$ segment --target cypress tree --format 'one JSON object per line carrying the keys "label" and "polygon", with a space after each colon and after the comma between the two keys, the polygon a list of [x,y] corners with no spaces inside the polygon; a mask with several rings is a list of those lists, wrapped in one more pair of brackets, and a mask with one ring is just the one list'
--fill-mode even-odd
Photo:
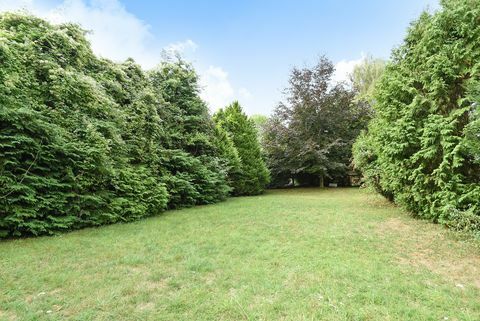
{"label": "cypress tree", "polygon": [[159,166],[165,169],[163,178],[170,195],[169,204],[170,208],[212,203],[225,199],[230,191],[227,181],[227,162],[222,159],[222,152],[215,142],[217,135],[214,122],[209,114],[207,105],[203,102],[199,96],[198,76],[191,65],[180,59],[174,62],[168,61],[162,63],[155,69],[149,73],[149,78],[154,91],[163,104],[159,107],[159,112],[166,135],[166,139],[162,144],[163,150],[160,154]]}
{"label": "cypress tree", "polygon": [[480,37],[480,0],[461,1],[443,0],[441,10],[432,14],[424,13],[411,26],[402,46],[395,50],[375,93],[376,116],[369,125],[368,131],[361,136],[354,147],[356,164],[361,168],[369,180],[382,193],[417,215],[461,229],[480,230],[480,182],[479,125],[480,49],[478,45]]}
{"label": "cypress tree", "polygon": [[240,158],[241,163],[240,168],[240,172],[234,176],[232,182],[234,195],[254,195],[262,193],[269,181],[269,173],[262,157],[256,129],[254,122],[246,116],[238,102],[235,102],[223,109],[220,109],[214,116],[216,123],[230,135]]}
{"label": "cypress tree", "polygon": [[197,75],[191,66],[181,61],[161,63],[152,73],[146,73],[130,59],[120,64],[96,57],[93,53],[82,29],[72,24],[52,25],[40,19],[30,16],[7,13],[0,15],[0,85],[0,229],[0,237],[33,234],[51,234],[66,230],[138,219],[171,208],[216,202],[225,198],[231,189],[227,182],[228,166],[234,166],[232,159],[218,142],[218,132],[205,104],[198,96]]}

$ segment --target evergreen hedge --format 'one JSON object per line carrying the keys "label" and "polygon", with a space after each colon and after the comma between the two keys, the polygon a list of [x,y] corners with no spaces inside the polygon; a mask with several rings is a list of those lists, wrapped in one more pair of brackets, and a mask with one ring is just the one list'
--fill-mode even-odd
{"label": "evergreen hedge", "polygon": [[366,132],[361,135],[354,146],[355,163],[364,173],[368,180],[379,192],[405,207],[414,214],[458,229],[480,231],[480,42],[480,0],[443,0],[441,9],[434,14],[424,13],[411,26],[403,44],[393,52],[392,60],[387,67],[383,77],[376,89],[375,102],[376,115]]}
{"label": "evergreen hedge", "polygon": [[198,95],[198,78],[192,67],[182,61],[164,62],[150,72],[145,72],[130,59],[120,64],[96,57],[93,53],[82,29],[72,24],[52,25],[33,16],[5,13],[0,18],[0,237],[48,234],[84,227],[134,220],[157,213],[165,209],[216,202],[225,198],[231,190],[227,176],[236,152],[230,144],[226,150],[221,133],[208,113],[208,108]]}

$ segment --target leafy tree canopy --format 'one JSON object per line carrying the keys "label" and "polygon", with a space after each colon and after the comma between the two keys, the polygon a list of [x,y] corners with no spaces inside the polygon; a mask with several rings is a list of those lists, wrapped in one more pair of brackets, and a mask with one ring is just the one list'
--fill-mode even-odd
{"label": "leafy tree canopy", "polygon": [[325,57],[321,57],[313,67],[295,68],[291,72],[289,86],[286,90],[286,101],[279,104],[265,127],[263,143],[268,165],[272,174],[274,185],[284,185],[289,179],[293,180],[297,179],[302,183],[313,185],[323,184],[324,178],[344,184],[351,156],[351,146],[353,141],[365,124],[367,119],[365,109],[359,105],[353,103],[354,91],[342,84],[332,83],[332,76],[334,72],[334,65]]}

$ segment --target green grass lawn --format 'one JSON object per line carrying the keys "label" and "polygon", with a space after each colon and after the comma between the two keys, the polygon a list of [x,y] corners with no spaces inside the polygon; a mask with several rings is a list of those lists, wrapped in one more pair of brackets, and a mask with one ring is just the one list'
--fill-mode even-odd
{"label": "green grass lawn", "polygon": [[402,210],[363,190],[353,189],[296,189],[270,191],[261,196],[230,199],[224,203],[169,212],[137,222],[83,230],[58,236],[4,241],[0,243],[0,320],[307,320],[480,320],[480,251],[478,245],[438,226],[411,218]]}

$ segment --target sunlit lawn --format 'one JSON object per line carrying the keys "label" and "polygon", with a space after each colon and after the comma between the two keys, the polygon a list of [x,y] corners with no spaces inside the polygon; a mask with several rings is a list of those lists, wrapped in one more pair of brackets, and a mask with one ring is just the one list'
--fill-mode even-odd
{"label": "sunlit lawn", "polygon": [[167,212],[139,222],[82,230],[54,237],[34,238],[0,242],[0,320],[319,320],[448,320],[480,320],[480,250],[472,241],[463,241],[455,234],[435,225],[410,218],[406,213],[364,190],[352,189],[296,189],[270,191],[258,197],[233,198],[220,204]]}

